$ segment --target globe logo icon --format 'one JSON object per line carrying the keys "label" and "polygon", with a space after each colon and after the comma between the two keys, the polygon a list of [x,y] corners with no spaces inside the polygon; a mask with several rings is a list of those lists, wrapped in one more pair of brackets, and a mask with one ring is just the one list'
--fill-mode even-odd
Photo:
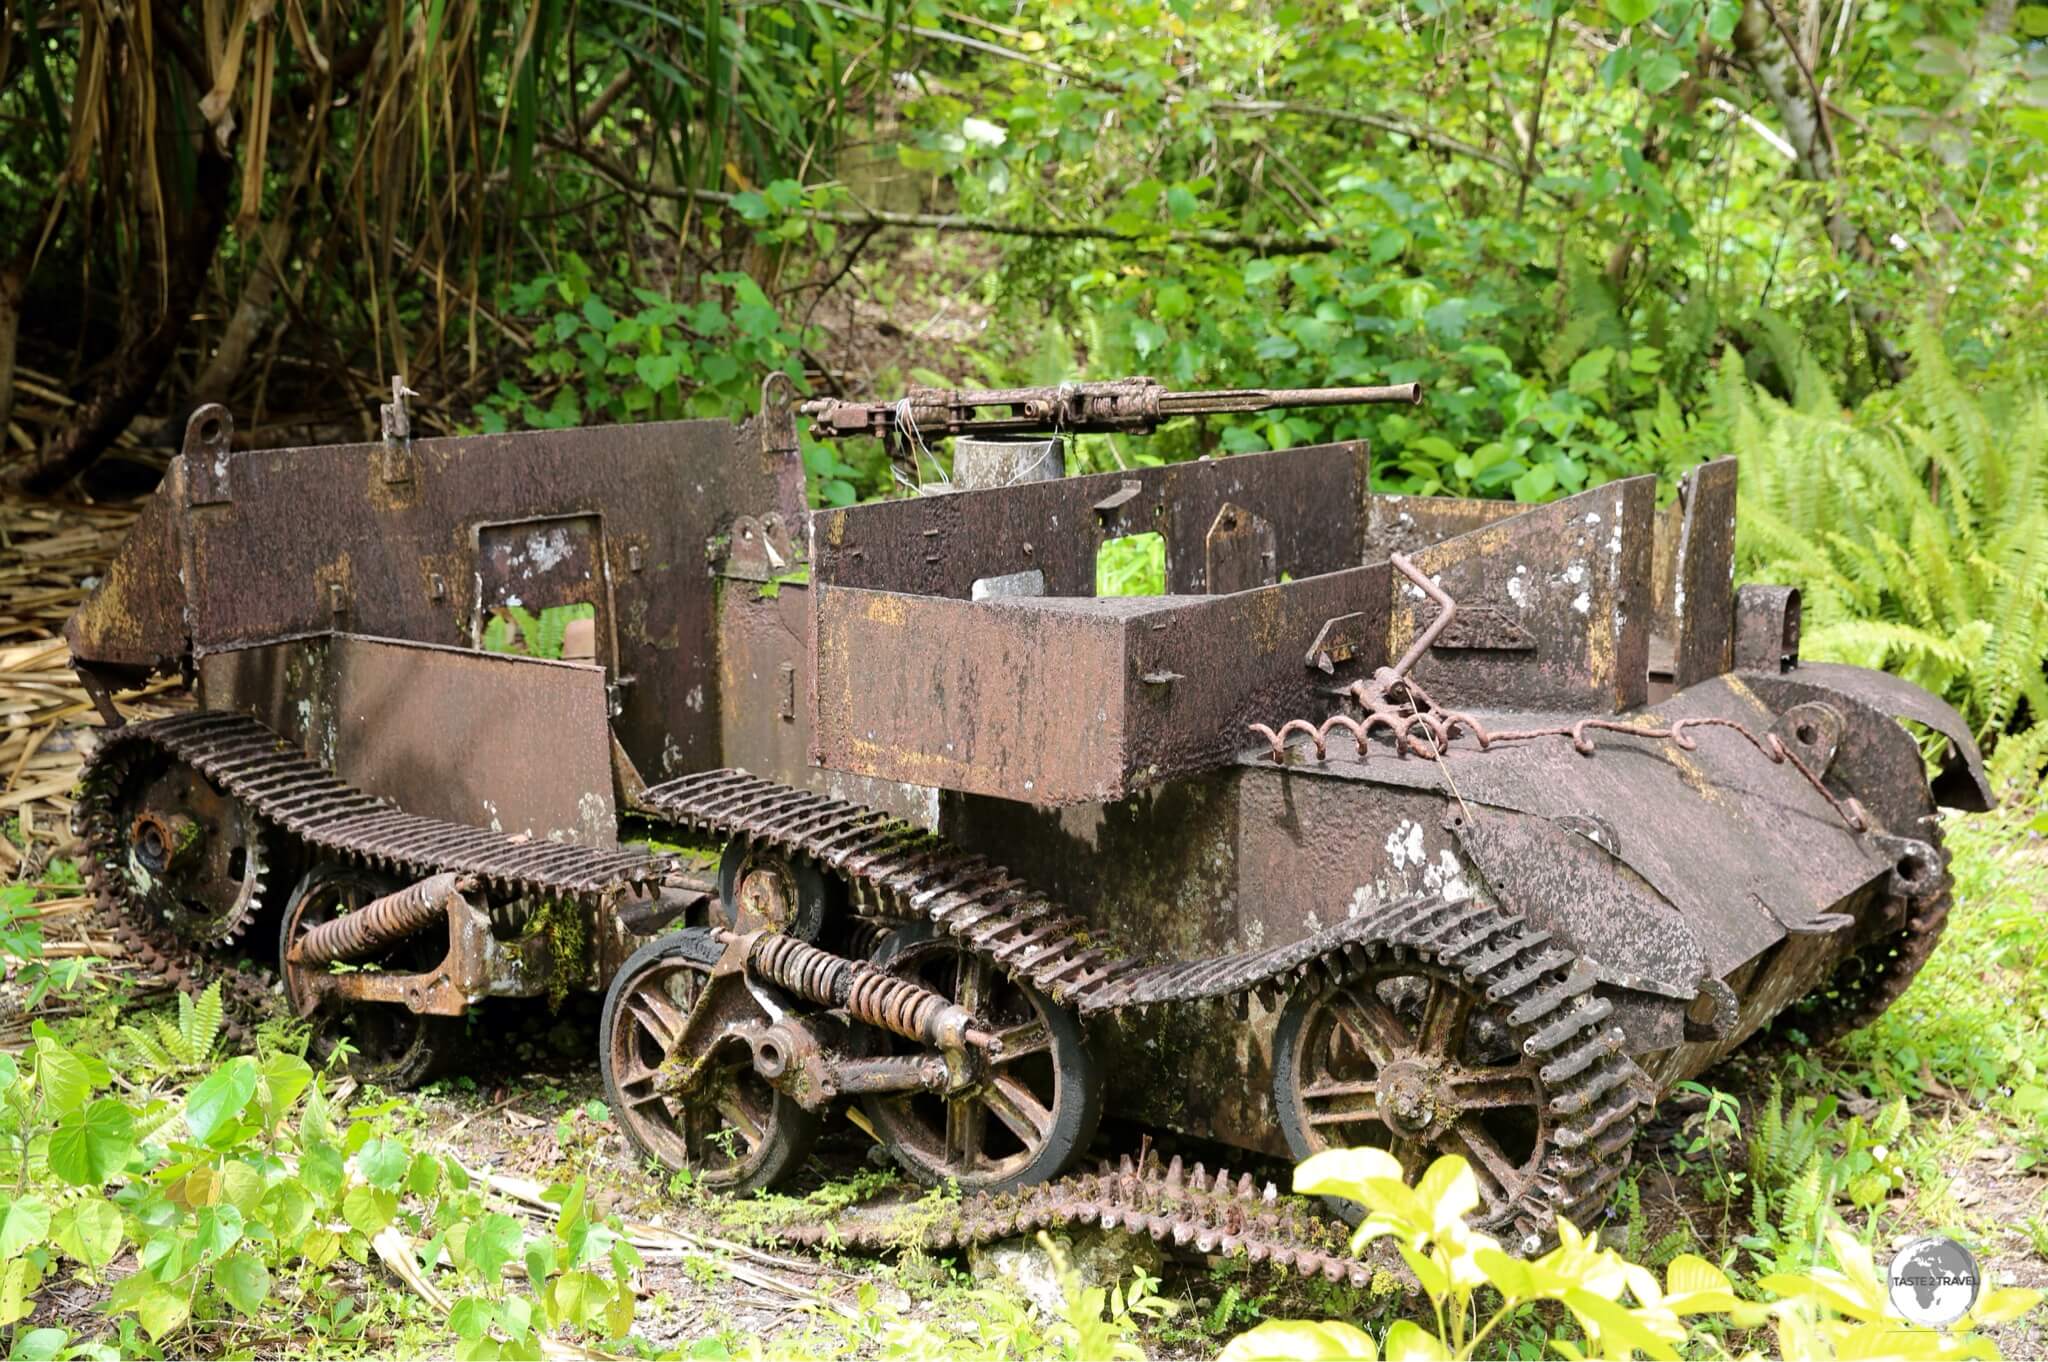
{"label": "globe logo icon", "polygon": [[1962,1318],[1974,1306],[1981,1289],[1981,1274],[1975,1257],[1960,1244],[1943,1236],[1929,1236],[1908,1241],[1893,1258],[1888,1273],[1888,1296],[1893,1309],[1908,1322],[1924,1327],[1945,1327]]}

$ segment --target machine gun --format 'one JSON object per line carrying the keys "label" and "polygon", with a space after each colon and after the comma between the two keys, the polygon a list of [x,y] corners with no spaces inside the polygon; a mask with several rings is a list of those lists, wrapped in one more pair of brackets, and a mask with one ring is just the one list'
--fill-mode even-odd
{"label": "machine gun", "polygon": [[1241,389],[1177,392],[1148,377],[1132,377],[1108,381],[1067,383],[1056,386],[985,390],[915,388],[896,402],[864,402],[817,398],[799,408],[811,421],[811,434],[820,440],[865,436],[880,438],[894,453],[904,445],[957,436],[1046,436],[1073,433],[1151,433],[1161,422],[1180,416],[1381,403],[1420,404],[1421,384],[1304,389]]}

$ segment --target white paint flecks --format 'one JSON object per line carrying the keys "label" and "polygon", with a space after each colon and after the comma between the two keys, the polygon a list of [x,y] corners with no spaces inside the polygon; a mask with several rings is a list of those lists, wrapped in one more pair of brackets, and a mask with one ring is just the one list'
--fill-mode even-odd
{"label": "white paint flecks", "polygon": [[1425,888],[1437,891],[1448,902],[1455,903],[1465,901],[1473,897],[1473,891],[1463,878],[1461,866],[1452,851],[1445,849],[1439,852],[1438,860],[1425,868],[1423,879]]}
{"label": "white paint flecks", "polygon": [[1420,824],[1412,820],[1405,820],[1388,837],[1386,844],[1387,853],[1394,869],[1401,872],[1411,865],[1419,867],[1425,863],[1427,854],[1424,845],[1423,830]]}
{"label": "white paint flecks", "polygon": [[1582,615],[1589,615],[1591,601],[1589,592],[1583,590],[1572,600],[1572,609]]}
{"label": "white paint flecks", "polygon": [[[526,556],[535,572],[545,573],[560,565],[573,552],[568,530],[562,526],[549,530],[532,532],[525,540]],[[519,557],[515,555],[512,561],[516,566]]]}
{"label": "white paint flecks", "polygon": [[605,797],[594,791],[588,791],[579,796],[578,813],[579,824],[583,837],[593,845],[602,845],[615,833],[616,823],[610,803]]}

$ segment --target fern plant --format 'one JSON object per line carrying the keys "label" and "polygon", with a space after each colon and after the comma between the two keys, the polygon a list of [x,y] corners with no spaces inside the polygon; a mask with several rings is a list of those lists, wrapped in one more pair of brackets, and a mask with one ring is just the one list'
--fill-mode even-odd
{"label": "fern plant", "polygon": [[189,994],[179,993],[177,1021],[161,1016],[153,1017],[154,1032],[132,1023],[121,1026],[121,1036],[151,1068],[160,1073],[184,1073],[204,1068],[212,1062],[220,1040],[224,1014],[219,980],[214,982],[196,1000]]}
{"label": "fern plant", "polygon": [[2048,390],[2029,384],[1974,394],[1959,379],[1930,329],[1916,333],[1914,373],[1900,389],[1845,415],[1815,363],[1805,355],[1779,356],[1791,376],[1795,399],[1784,402],[1753,389],[1735,363],[1723,364],[1721,402],[1740,473],[1740,565],[1745,577],[1799,585],[1805,608],[1804,652],[1810,657],[1889,669],[1944,696],[1965,715],[2000,783],[2033,783],[2048,762],[2048,417]]}

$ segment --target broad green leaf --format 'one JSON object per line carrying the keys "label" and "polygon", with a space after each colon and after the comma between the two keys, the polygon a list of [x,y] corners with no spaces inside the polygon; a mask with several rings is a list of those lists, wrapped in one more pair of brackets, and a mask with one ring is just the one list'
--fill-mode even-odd
{"label": "broad green leaf", "polygon": [[70,1335],[65,1329],[46,1327],[27,1331],[18,1338],[9,1354],[9,1362],[52,1362],[69,1343]]}
{"label": "broad green leaf", "polygon": [[1400,1162],[1387,1151],[1372,1147],[1329,1150],[1313,1155],[1295,1168],[1293,1187],[1296,1192],[1305,1195],[1339,1196],[1365,1204],[1364,1188],[1368,1182],[1389,1180],[1400,1181],[1403,1175]]}
{"label": "broad green leaf", "polygon": [[325,1140],[316,1139],[307,1141],[302,1150],[300,1160],[300,1179],[306,1190],[330,1206],[340,1194],[346,1179],[344,1160],[339,1150]]}
{"label": "broad green leaf", "polygon": [[431,1155],[424,1152],[414,1156],[406,1176],[406,1190],[416,1196],[424,1198],[432,1196],[438,1187],[441,1173],[441,1162]]}
{"label": "broad green leaf", "polygon": [[308,1265],[317,1271],[329,1265],[338,1255],[341,1245],[341,1236],[332,1230],[316,1226],[307,1230],[298,1240],[298,1250]]}
{"label": "broad green leaf", "polygon": [[264,1176],[256,1167],[239,1159],[228,1163],[221,1169],[220,1188],[221,1199],[241,1211],[245,1218],[254,1216],[262,1202],[265,1190]]}
{"label": "broad green leaf", "polygon": [[1236,1337],[1218,1355],[1217,1362],[1355,1362],[1375,1362],[1380,1354],[1370,1335],[1352,1325],[1337,1321],[1269,1320]]}
{"label": "broad green leaf", "polygon": [[1605,8],[1615,20],[1626,26],[1635,26],[1650,18],[1656,12],[1657,0],[1605,0]]}
{"label": "broad green leaf", "polygon": [[1480,1198],[1476,1178],[1466,1160],[1458,1155],[1446,1155],[1433,1161],[1416,1186],[1416,1190],[1432,1213],[1434,1226],[1440,1229],[1463,1218],[1480,1205]]}
{"label": "broad green leaf", "polygon": [[485,1215],[470,1225],[465,1243],[465,1255],[470,1266],[479,1277],[487,1282],[494,1282],[519,1252],[523,1235],[519,1221],[506,1214],[495,1212]]}
{"label": "broad green leaf", "polygon": [[458,1301],[452,1306],[448,1318],[449,1329],[459,1338],[471,1341],[482,1339],[487,1335],[496,1317],[496,1311],[488,1299],[478,1296],[468,1296]]}
{"label": "broad green leaf", "polygon": [[41,1273],[28,1257],[14,1257],[0,1266],[0,1326],[10,1325],[31,1313],[35,1307],[34,1293],[41,1280]]}
{"label": "broad green leaf", "polygon": [[60,1119],[49,1137],[48,1160],[50,1169],[70,1184],[81,1186],[102,1186],[125,1165],[133,1150],[133,1117],[126,1105],[116,1099],[102,1098],[82,1107],[71,1109]]}
{"label": "broad green leaf", "polygon": [[116,1283],[109,1302],[109,1310],[132,1312],[152,1339],[159,1341],[183,1325],[191,1315],[190,1294],[166,1284],[147,1273],[134,1273]]}
{"label": "broad green leaf", "polygon": [[228,1061],[193,1089],[187,1097],[185,1120],[194,1138],[203,1143],[207,1142],[241,1111],[255,1094],[259,1077],[256,1061],[244,1055]]}
{"label": "broad green leaf", "polygon": [[558,1322],[583,1327],[603,1314],[611,1295],[609,1285],[601,1278],[588,1272],[572,1271],[557,1278],[548,1288],[552,1317]]}
{"label": "broad green leaf", "polygon": [[120,1212],[108,1201],[79,1201],[66,1207],[54,1217],[51,1238],[66,1256],[95,1270],[105,1267],[119,1251],[122,1240],[123,1221]]}
{"label": "broad green leaf", "polygon": [[302,1058],[288,1054],[276,1054],[263,1061],[261,1072],[265,1125],[267,1129],[274,1129],[313,1080],[313,1070]]}
{"label": "broad green leaf", "polygon": [[364,1178],[377,1187],[388,1190],[396,1189],[404,1177],[410,1162],[410,1153],[404,1144],[394,1139],[380,1138],[368,1141],[356,1156],[356,1163]]}
{"label": "broad green leaf", "polygon": [[195,1252],[203,1256],[219,1256],[225,1254],[241,1241],[245,1225],[241,1212],[234,1205],[221,1204],[202,1207],[196,1212],[193,1219],[192,1242]]}
{"label": "broad green leaf", "polygon": [[2028,1313],[2042,1300],[2043,1294],[2040,1290],[2031,1288],[2001,1287],[1988,1292],[1958,1327],[1981,1328],[2006,1323]]}
{"label": "broad green leaf", "polygon": [[95,1087],[90,1066],[83,1058],[46,1037],[38,1038],[36,1049],[36,1076],[48,1109],[53,1114],[62,1115],[83,1106]]}
{"label": "broad green leaf", "polygon": [[1387,1362],[1443,1362],[1451,1356],[1441,1341],[1434,1335],[1410,1320],[1399,1320],[1390,1326],[1385,1337],[1383,1355]]}
{"label": "broad green leaf", "polygon": [[38,1197],[24,1196],[11,1200],[0,1212],[0,1260],[17,1258],[31,1246],[42,1242],[50,1231],[52,1216],[49,1206]]}
{"label": "broad green leaf", "polygon": [[343,1199],[342,1208],[343,1217],[350,1226],[366,1236],[373,1236],[392,1222],[396,1215],[397,1199],[394,1193],[364,1184],[358,1184],[349,1188]]}
{"label": "broad green leaf", "polygon": [[242,1314],[253,1318],[259,1314],[269,1294],[271,1281],[269,1272],[260,1260],[248,1253],[236,1253],[225,1258],[214,1268],[213,1279],[222,1296]]}
{"label": "broad green leaf", "polygon": [[658,391],[664,390],[674,385],[681,370],[681,362],[678,356],[672,353],[640,355],[634,362],[634,372],[649,388]]}

